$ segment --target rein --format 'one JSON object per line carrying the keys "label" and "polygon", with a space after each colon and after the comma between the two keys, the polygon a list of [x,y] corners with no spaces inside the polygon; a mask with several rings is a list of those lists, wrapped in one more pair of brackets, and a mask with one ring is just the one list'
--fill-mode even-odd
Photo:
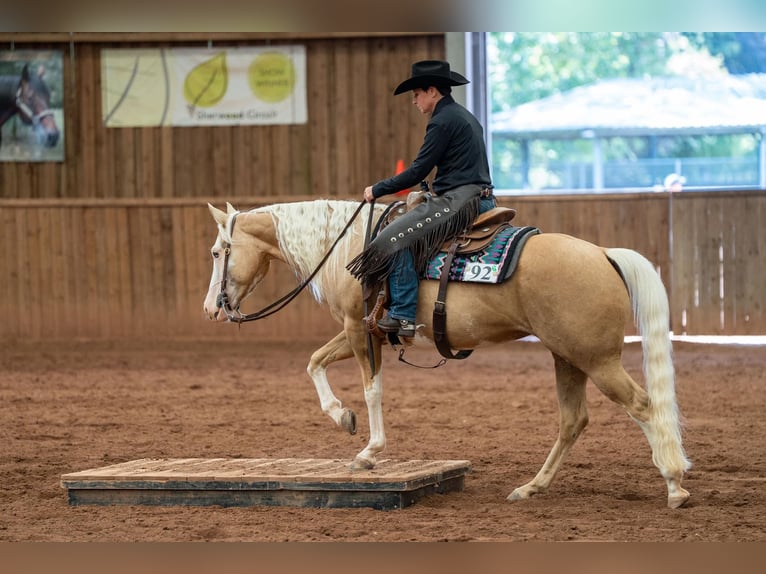
{"label": "rein", "polygon": [[[228,261],[231,250],[231,244],[227,244],[224,250],[223,275],[221,282],[221,288],[216,301],[216,306],[224,311],[229,321],[241,323],[257,320],[270,316],[280,310],[293,300],[311,281],[326,262],[334,249],[350,227],[360,212],[366,201],[362,200],[359,205],[334,242],[312,273],[291,291],[265,307],[255,312],[245,315],[231,308],[226,292],[227,280]],[[232,217],[230,236],[232,237],[237,216],[236,212]],[[371,208],[370,218],[372,218],[372,206]]]}

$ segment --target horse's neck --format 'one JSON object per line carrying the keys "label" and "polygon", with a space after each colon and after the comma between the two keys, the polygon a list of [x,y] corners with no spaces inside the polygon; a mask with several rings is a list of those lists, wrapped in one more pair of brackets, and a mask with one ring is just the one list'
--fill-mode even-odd
{"label": "horse's neck", "polygon": [[[296,272],[305,277],[315,269],[332,247],[353,215],[358,204],[354,202],[325,200],[310,201],[275,205],[270,208],[276,223],[279,246],[287,262]],[[350,258],[349,253],[355,254],[361,247],[360,233],[354,233],[354,228],[361,229],[363,217],[359,216],[331,254],[330,259],[345,263]],[[362,210],[365,215],[368,210]]]}
{"label": "horse's neck", "polygon": [[0,112],[10,107],[15,106],[16,94],[19,83],[19,78],[10,76],[0,76]]}

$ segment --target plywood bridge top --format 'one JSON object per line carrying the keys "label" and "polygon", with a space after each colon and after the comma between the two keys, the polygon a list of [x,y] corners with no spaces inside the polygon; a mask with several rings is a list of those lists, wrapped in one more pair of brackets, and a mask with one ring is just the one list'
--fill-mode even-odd
{"label": "plywood bridge top", "polygon": [[62,484],[77,482],[109,482],[130,481],[161,482],[165,481],[246,482],[263,482],[300,483],[304,482],[319,483],[355,482],[366,483],[404,483],[434,476],[461,474],[470,471],[470,462],[466,460],[382,460],[372,470],[354,471],[350,469],[351,460],[296,458],[273,459],[259,458],[183,458],[161,459],[147,458],[61,475]]}

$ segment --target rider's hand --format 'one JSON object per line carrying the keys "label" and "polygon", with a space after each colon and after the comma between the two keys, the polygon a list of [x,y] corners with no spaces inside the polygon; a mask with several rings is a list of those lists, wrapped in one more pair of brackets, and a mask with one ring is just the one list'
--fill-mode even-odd
{"label": "rider's hand", "polygon": [[371,202],[375,199],[373,195],[372,188],[372,186],[367,186],[364,191],[364,198],[367,202]]}

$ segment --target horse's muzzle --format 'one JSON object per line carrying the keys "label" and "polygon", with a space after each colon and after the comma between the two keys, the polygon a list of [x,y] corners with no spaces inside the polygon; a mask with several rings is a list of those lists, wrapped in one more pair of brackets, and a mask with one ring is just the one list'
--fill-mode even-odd
{"label": "horse's muzzle", "polygon": [[38,141],[40,145],[47,147],[55,147],[59,140],[60,134],[58,130],[47,130],[42,127],[38,127],[36,135]]}

